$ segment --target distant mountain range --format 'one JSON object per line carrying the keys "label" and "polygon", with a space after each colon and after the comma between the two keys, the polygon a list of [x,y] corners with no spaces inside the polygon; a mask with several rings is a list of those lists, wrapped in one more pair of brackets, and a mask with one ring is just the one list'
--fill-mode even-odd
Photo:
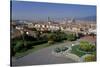
{"label": "distant mountain range", "polygon": [[[79,18],[74,18],[75,20],[80,20],[80,21],[93,21],[93,22],[96,22],[96,16],[86,16],[86,17],[79,17]],[[28,22],[33,21],[33,20],[23,20],[23,19],[22,20],[15,20],[17,23],[22,23],[23,21],[28,21]],[[53,19],[51,18],[51,20],[54,20],[55,19],[56,21],[61,21],[64,20],[64,18],[62,19],[61,18],[58,19],[58,18],[54,18]],[[70,18],[69,17],[67,17],[67,21],[69,19],[70,20]],[[47,20],[46,18],[45,20]],[[34,20],[34,21],[36,21]]]}
{"label": "distant mountain range", "polygon": [[87,16],[87,17],[75,18],[78,20],[90,21],[96,21],[96,16]]}

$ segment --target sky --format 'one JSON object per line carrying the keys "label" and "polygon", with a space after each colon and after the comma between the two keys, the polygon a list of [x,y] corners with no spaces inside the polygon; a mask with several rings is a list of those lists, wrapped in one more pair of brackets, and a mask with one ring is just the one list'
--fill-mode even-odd
{"label": "sky", "polygon": [[88,5],[80,5],[68,4],[64,4],[50,3],[36,2],[32,2],[18,1],[12,1],[12,7],[11,8],[12,12],[11,10],[12,14],[12,19],[18,19],[27,20],[31,20],[39,18],[40,19],[44,19],[48,17],[54,17],[58,18],[69,17],[76,17],[77,18],[91,16],[96,16],[96,6]]}

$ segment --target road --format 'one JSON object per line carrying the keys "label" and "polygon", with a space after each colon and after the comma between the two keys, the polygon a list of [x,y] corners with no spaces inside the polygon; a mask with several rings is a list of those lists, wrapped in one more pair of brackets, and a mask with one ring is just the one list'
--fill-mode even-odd
{"label": "road", "polygon": [[27,55],[21,58],[17,59],[16,60],[12,59],[13,60],[12,65],[15,66],[21,66],[34,65],[39,65],[50,64],[54,64],[67,63],[75,63],[75,61],[66,57],[60,57],[54,56],[52,53],[52,49],[53,51],[55,47],[62,46],[66,46],[64,45],[69,46],[71,46],[72,43],[70,42],[65,43],[67,42],[64,43],[56,44],[52,46],[47,47],[34,52]]}

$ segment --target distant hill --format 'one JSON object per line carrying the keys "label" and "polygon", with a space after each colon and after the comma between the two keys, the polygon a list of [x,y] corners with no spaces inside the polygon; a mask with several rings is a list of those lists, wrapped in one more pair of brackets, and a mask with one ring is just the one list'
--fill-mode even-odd
{"label": "distant hill", "polygon": [[85,17],[77,18],[77,20],[81,20],[88,21],[96,21],[96,16],[89,16]]}

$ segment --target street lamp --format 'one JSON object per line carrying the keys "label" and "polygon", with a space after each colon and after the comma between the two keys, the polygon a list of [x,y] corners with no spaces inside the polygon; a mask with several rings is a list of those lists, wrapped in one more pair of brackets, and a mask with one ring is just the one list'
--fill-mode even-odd
{"label": "street lamp", "polygon": [[74,44],[71,45],[74,46]]}

